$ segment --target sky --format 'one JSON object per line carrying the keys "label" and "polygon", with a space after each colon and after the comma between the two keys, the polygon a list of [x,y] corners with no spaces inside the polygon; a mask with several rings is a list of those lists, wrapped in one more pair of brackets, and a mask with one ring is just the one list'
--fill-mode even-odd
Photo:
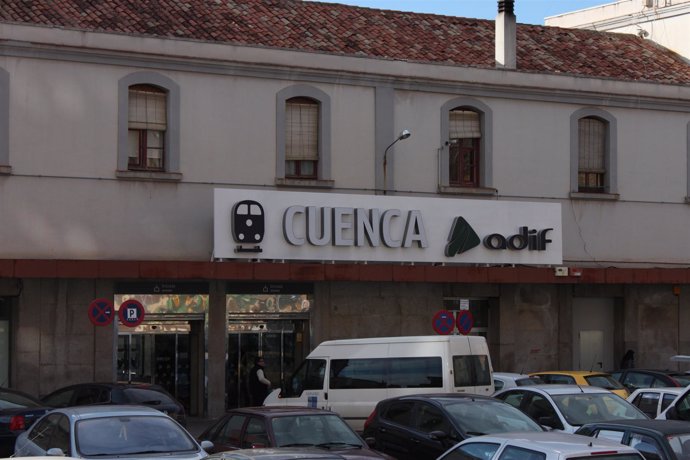
{"label": "sky", "polygon": [[[498,0],[492,0],[321,0],[330,3],[338,3],[375,8],[426,13],[486,19],[495,19],[498,9]],[[614,2],[614,0],[515,0],[515,13],[518,23],[543,25],[546,17]]]}

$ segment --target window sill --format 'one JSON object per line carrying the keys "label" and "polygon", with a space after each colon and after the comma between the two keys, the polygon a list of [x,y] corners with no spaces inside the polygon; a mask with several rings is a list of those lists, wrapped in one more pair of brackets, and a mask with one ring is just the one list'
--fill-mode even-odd
{"label": "window sill", "polygon": [[153,181],[172,182],[180,182],[182,179],[182,174],[174,172],[130,171],[117,170],[116,173],[116,177],[120,179],[129,180]]}
{"label": "window sill", "polygon": [[326,188],[334,188],[334,180],[310,179],[298,179],[280,178],[276,178],[274,183],[278,186],[297,187]]}
{"label": "window sill", "polygon": [[449,186],[445,186],[439,185],[438,189],[439,193],[444,194],[461,195],[484,196],[493,196],[497,195],[497,189],[493,188],[483,187],[467,187]]}
{"label": "window sill", "polygon": [[11,175],[11,170],[12,170],[11,166],[7,165],[0,165],[0,175]]}
{"label": "window sill", "polygon": [[620,196],[618,193],[592,193],[574,192],[570,192],[570,198],[580,200],[595,200],[614,201],[619,200]]}

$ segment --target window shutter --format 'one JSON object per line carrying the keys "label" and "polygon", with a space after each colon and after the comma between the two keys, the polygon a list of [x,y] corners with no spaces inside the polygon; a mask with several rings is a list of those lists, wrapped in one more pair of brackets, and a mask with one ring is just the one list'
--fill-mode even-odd
{"label": "window shutter", "polygon": [[468,110],[451,110],[449,113],[449,138],[452,139],[475,138],[481,138],[481,130],[479,113]]}
{"label": "window shutter", "polygon": [[319,104],[301,100],[299,101],[287,101],[286,106],[286,139],[285,152],[286,160],[309,160],[318,161],[318,132]]}
{"label": "window shutter", "polygon": [[129,95],[129,129],[140,129],[162,131],[166,130],[166,111],[167,94],[162,92],[148,89],[130,88]]}

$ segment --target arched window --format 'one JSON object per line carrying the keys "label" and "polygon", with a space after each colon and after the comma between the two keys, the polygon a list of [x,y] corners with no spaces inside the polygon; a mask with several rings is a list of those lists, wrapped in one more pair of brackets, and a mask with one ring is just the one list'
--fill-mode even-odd
{"label": "arched window", "polygon": [[617,194],[616,147],[616,120],[608,113],[599,109],[587,108],[575,112],[571,117],[571,192],[591,194],[612,195]]}
{"label": "arched window", "polygon": [[170,79],[157,73],[144,71],[131,74],[119,80],[118,113],[118,152],[117,171],[118,177],[164,180],[180,180],[180,150],[179,141],[180,119],[179,107],[180,95],[179,86]]}
{"label": "arched window", "polygon": [[308,85],[294,85],[279,91],[276,98],[276,183],[283,185],[303,185],[332,186],[331,175],[331,121],[330,98],[325,92]]}
{"label": "arched window", "polygon": [[441,108],[441,147],[439,151],[439,188],[441,192],[462,193],[496,194],[492,187],[492,113],[490,108],[480,101],[468,98],[456,98],[445,103]]}

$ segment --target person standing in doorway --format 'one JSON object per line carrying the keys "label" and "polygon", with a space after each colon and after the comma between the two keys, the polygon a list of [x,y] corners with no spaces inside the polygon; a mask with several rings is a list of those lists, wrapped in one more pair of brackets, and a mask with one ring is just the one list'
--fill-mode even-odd
{"label": "person standing in doorway", "polygon": [[621,369],[630,369],[635,367],[634,358],[634,352],[632,349],[628,349],[621,361],[620,368]]}
{"label": "person standing in doorway", "polygon": [[258,406],[262,405],[269,392],[271,387],[271,383],[265,376],[264,372],[265,362],[263,357],[259,356],[255,359],[255,366],[250,370],[248,384],[250,396],[250,400],[252,406]]}

